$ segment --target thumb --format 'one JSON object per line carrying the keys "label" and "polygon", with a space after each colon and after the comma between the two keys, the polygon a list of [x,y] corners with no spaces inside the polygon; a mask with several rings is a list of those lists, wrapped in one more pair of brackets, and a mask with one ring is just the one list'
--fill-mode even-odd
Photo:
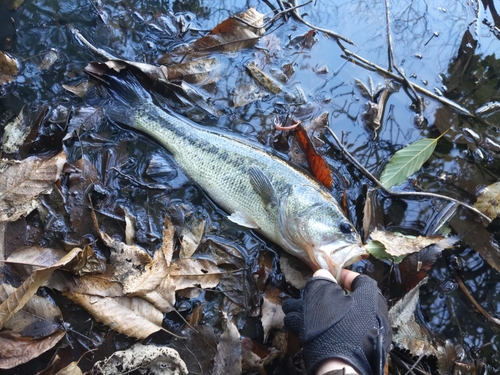
{"label": "thumb", "polygon": [[321,277],[329,279],[337,283],[337,281],[333,275],[328,271],[324,269],[318,269],[313,275],[313,277]]}

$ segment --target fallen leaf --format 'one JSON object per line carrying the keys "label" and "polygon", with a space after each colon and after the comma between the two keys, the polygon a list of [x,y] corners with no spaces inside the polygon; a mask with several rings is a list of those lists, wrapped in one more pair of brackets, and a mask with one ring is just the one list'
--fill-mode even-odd
{"label": "fallen leaf", "polygon": [[262,315],[261,320],[264,332],[264,342],[266,342],[271,329],[279,329],[283,328],[284,324],[284,319],[285,315],[282,308],[280,299],[278,295],[282,292],[278,288],[268,289],[264,295],[261,310]]}
{"label": "fallen leaf", "polygon": [[6,153],[11,154],[18,152],[20,148],[32,130],[25,122],[23,112],[22,110],[17,117],[11,122],[5,126],[1,144],[2,151]]}
{"label": "fallen leaf", "polygon": [[58,52],[54,49],[50,49],[50,50],[44,53],[39,67],[40,67],[41,70],[48,70],[57,60],[59,56]]}
{"label": "fallen leaf", "polygon": [[88,81],[84,81],[74,86],[67,85],[62,83],[62,87],[66,90],[76,95],[81,98],[83,98],[90,88],[91,88],[95,85],[92,82]]}
{"label": "fallen leaf", "polygon": [[236,108],[249,104],[255,101],[262,99],[269,94],[263,92],[252,82],[249,83],[239,83],[234,92],[233,99],[233,106]]}
{"label": "fallen leaf", "polygon": [[68,365],[57,372],[55,375],[83,375],[83,374],[82,370],[81,370],[78,365],[80,363],[76,361],[73,361]]}
{"label": "fallen leaf", "polygon": [[314,275],[310,268],[296,258],[289,255],[285,253],[282,253],[279,260],[280,264],[280,268],[286,281],[298,289],[304,289],[306,282]]}
{"label": "fallen leaf", "polygon": [[300,123],[296,128],[295,137],[306,156],[308,163],[314,177],[322,184],[329,189],[332,187],[333,181],[332,175],[329,167],[327,163],[323,157],[317,152],[308,135],[304,127]]}
{"label": "fallen leaf", "polygon": [[380,182],[385,188],[389,189],[404,182],[412,175],[422,167],[424,163],[428,160],[433,153],[439,139],[439,137],[434,139],[421,139],[396,152],[391,158],[384,168],[380,177]]}
{"label": "fallen leaf", "polygon": [[191,257],[198,247],[201,241],[202,237],[204,233],[205,225],[205,220],[200,218],[192,217],[186,224],[183,228],[180,237],[181,248],[180,251],[180,258],[187,258]]}
{"label": "fallen leaf", "polygon": [[268,91],[272,93],[277,94],[282,91],[281,85],[279,84],[273,79],[260,69],[259,69],[254,61],[250,61],[246,66],[246,68],[251,76],[261,85]]}
{"label": "fallen leaf", "polygon": [[[4,329],[15,333],[19,333],[24,337],[30,337],[36,339],[44,338],[51,335],[57,331],[63,329],[61,325],[62,319],[62,315],[60,309],[48,298],[35,295],[23,306],[23,308],[12,316],[4,325]],[[16,288],[8,284],[0,284],[0,301],[4,301],[10,294],[14,293]]]}
{"label": "fallen leaf", "polygon": [[0,369],[9,369],[29,361],[34,358],[36,358],[53,347],[63,338],[66,333],[64,330],[60,330],[43,339],[35,339],[23,337],[19,334],[8,331],[0,331]]}
{"label": "fallen leaf", "polygon": [[69,120],[67,132],[63,139],[63,141],[76,137],[80,134],[93,128],[99,124],[104,118],[102,108],[91,107],[89,106],[83,106],[85,107],[80,107],[75,110],[70,120]]}
{"label": "fallen leaf", "polygon": [[0,85],[6,84],[12,82],[18,74],[18,64],[16,60],[0,50]]}
{"label": "fallen leaf", "polygon": [[66,159],[66,153],[62,152],[57,155],[49,159],[43,159],[33,156],[21,161],[15,161],[13,160],[0,162],[0,221],[14,221],[23,216],[28,214],[37,207],[38,203],[37,199],[39,195],[51,193],[54,182],[58,179]]}
{"label": "fallen leaf", "polygon": [[252,6],[244,12],[229,18],[223,21],[212,30],[209,35],[203,37],[194,42],[190,47],[196,52],[204,52],[215,51],[234,52],[244,48],[250,48],[254,46],[265,32],[263,25],[264,15],[258,12]]}
{"label": "fallen leaf", "polygon": [[200,58],[195,60],[176,64],[166,67],[167,71],[167,76],[169,81],[184,81],[188,83],[202,85],[210,84],[215,82],[216,78],[212,72],[219,68],[220,64],[218,60],[214,58]]}
{"label": "fallen leaf", "polygon": [[440,255],[442,250],[436,246],[429,246],[416,253],[413,253],[405,257],[398,266],[401,277],[401,283],[405,293],[412,289],[423,279],[427,276],[428,272],[432,267]]}
{"label": "fallen leaf", "polygon": [[135,297],[101,297],[93,295],[70,292],[66,292],[62,294],[84,308],[99,322],[108,326],[112,329],[120,333],[139,339],[145,339],[150,335],[162,329],[163,313],[158,310],[149,302],[141,298]]}
{"label": "fallen leaf", "polygon": [[215,263],[207,259],[199,259],[185,258],[175,260],[172,264],[169,271],[169,275],[176,290],[180,290],[193,287],[199,287],[204,289],[217,287],[221,277],[221,272]]}
{"label": "fallen leaf", "polygon": [[238,330],[234,323],[229,319],[225,312],[222,312],[222,333],[219,340],[214,361],[214,366],[212,374],[217,375],[237,374],[241,374],[242,370],[242,350],[240,340],[240,335]]}
{"label": "fallen leaf", "polygon": [[16,272],[18,276],[25,279],[32,275],[37,269],[49,267],[57,262],[67,254],[64,250],[59,250],[51,248],[45,248],[36,246],[34,247],[27,247],[19,249],[11,253],[5,261],[6,263],[11,265]]}
{"label": "fallen leaf", "polygon": [[121,375],[137,371],[154,375],[162,375],[166,374],[179,375],[188,375],[188,370],[185,363],[181,358],[176,350],[168,347],[152,345],[143,345],[138,343],[126,350],[114,352],[108,359],[98,362],[93,366],[92,373],[98,374],[115,375]]}
{"label": "fallen leaf", "polygon": [[26,304],[37,291],[39,287],[44,284],[55,270],[66,266],[75,259],[82,250],[78,248],[75,248],[57,262],[49,267],[37,270],[28,278],[24,281],[22,285],[16,289],[14,293],[10,294],[8,298],[0,305],[0,328],[2,328],[9,319]]}
{"label": "fallen leaf", "polygon": [[376,228],[370,235],[373,241],[377,241],[383,245],[386,253],[391,256],[396,258],[416,252],[417,252],[426,247],[434,244],[442,250],[450,247],[460,239],[456,236],[452,237],[434,236],[436,237],[410,236],[406,236],[402,234],[384,231],[381,231]]}
{"label": "fallen leaf", "polygon": [[482,190],[478,197],[474,207],[486,215],[493,220],[497,218],[500,213],[500,182],[496,182],[488,186]]}

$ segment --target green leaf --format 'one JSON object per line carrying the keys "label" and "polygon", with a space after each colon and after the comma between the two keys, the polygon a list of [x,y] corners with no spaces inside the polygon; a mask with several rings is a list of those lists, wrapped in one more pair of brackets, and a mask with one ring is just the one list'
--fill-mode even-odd
{"label": "green leaf", "polygon": [[402,183],[409,177],[421,168],[423,164],[427,161],[434,151],[439,138],[434,139],[421,139],[396,152],[385,167],[381,175],[380,180],[381,184],[387,189]]}

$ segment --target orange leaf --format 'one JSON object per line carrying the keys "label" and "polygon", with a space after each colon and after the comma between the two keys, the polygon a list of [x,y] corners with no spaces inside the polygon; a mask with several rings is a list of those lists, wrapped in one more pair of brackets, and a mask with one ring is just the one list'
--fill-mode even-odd
{"label": "orange leaf", "polygon": [[308,164],[315,178],[326,187],[329,189],[332,187],[333,181],[332,175],[328,165],[324,159],[315,149],[304,127],[300,124],[296,127],[296,132],[295,136],[301,148],[305,154],[307,159]]}

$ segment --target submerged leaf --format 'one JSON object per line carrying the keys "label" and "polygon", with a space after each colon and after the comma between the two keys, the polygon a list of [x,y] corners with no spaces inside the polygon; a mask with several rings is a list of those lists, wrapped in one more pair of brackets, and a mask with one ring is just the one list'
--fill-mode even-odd
{"label": "submerged leaf", "polygon": [[482,191],[478,197],[474,207],[486,215],[493,220],[499,216],[500,212],[500,182],[496,182],[488,186]]}
{"label": "submerged leaf", "polygon": [[409,177],[421,168],[423,164],[427,161],[434,151],[439,138],[434,139],[421,139],[396,152],[385,167],[380,177],[380,181],[383,186],[388,189],[404,182]]}
{"label": "submerged leaf", "polygon": [[23,144],[25,140],[28,136],[31,130],[31,128],[25,124],[23,112],[22,110],[17,117],[11,122],[5,126],[3,135],[1,143],[1,148],[3,152],[8,153],[16,153]]}
{"label": "submerged leaf", "polygon": [[215,375],[238,374],[242,373],[242,350],[240,342],[240,335],[236,326],[228,317],[225,312],[223,312],[222,323],[222,330],[223,332],[217,345],[217,349],[214,361],[214,368],[212,374]]}
{"label": "submerged leaf", "polygon": [[256,11],[255,8],[251,7],[242,13],[227,19],[215,27],[210,34],[199,39],[193,43],[192,48],[197,52],[219,51],[234,52],[240,49],[253,47],[264,33],[263,22],[264,15]]}
{"label": "submerged leaf", "polygon": [[0,85],[12,82],[15,78],[18,73],[18,64],[16,60],[0,50]]}

